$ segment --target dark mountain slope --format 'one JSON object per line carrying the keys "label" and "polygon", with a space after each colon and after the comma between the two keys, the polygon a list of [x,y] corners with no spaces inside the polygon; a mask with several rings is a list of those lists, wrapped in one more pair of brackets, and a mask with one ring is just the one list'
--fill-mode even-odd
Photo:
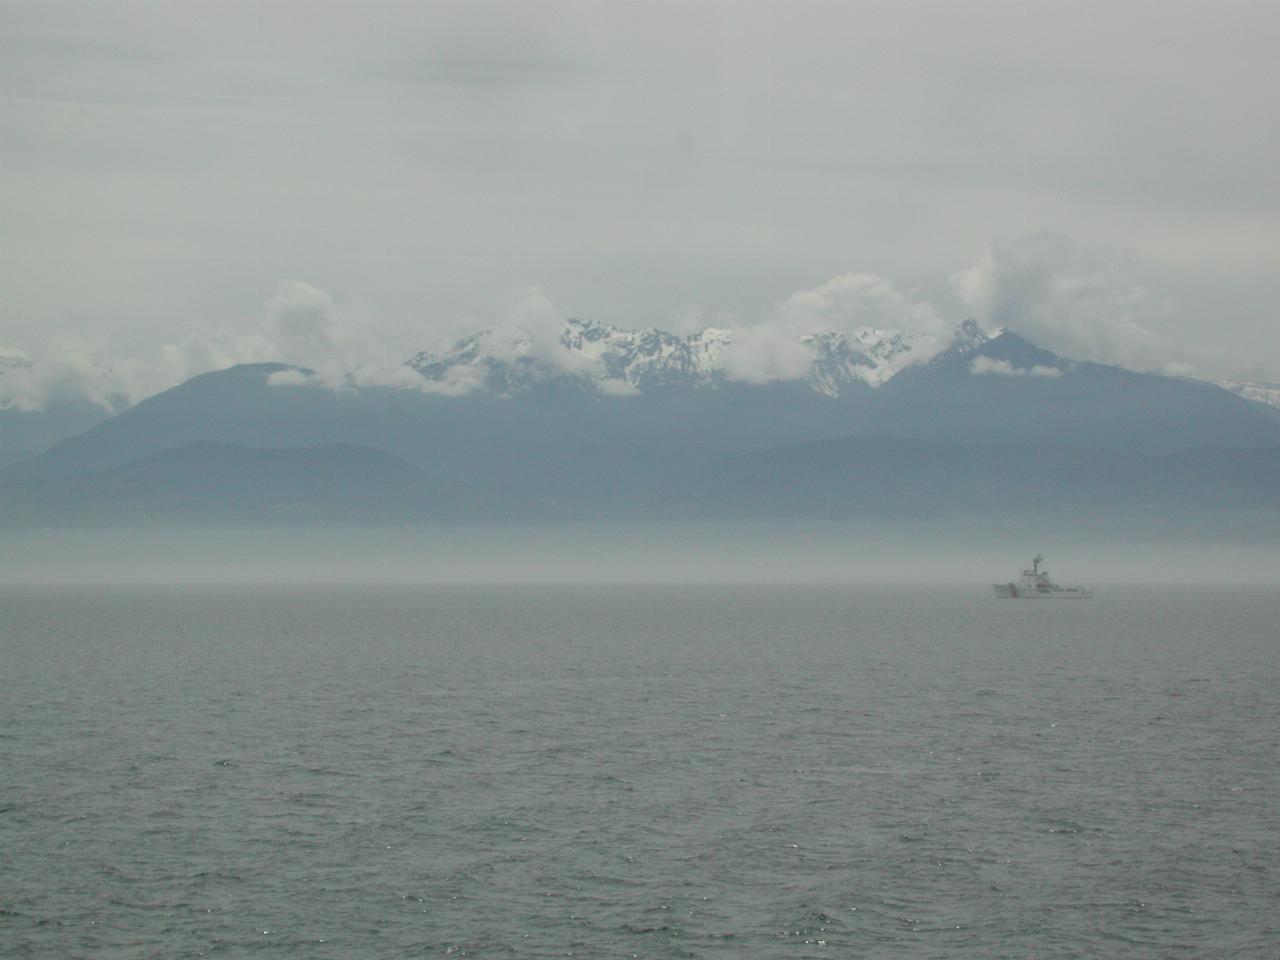
{"label": "dark mountain slope", "polygon": [[86,476],[19,482],[0,487],[0,496],[5,524],[114,525],[155,522],[238,523],[345,522],[386,522],[444,516],[452,506],[449,493],[416,468],[389,454],[365,447],[337,445],[302,449],[255,449],[226,444],[198,443],[157,453],[114,470]]}
{"label": "dark mountain slope", "polygon": [[192,442],[287,448],[348,444],[382,449],[444,483],[503,486],[548,510],[568,514],[647,502],[681,478],[729,458],[830,438],[873,437],[939,441],[961,447],[999,445],[1169,454],[1211,446],[1245,449],[1280,445],[1280,425],[1260,415],[1243,399],[1213,385],[1064,360],[1008,332],[986,340],[976,328],[926,365],[907,369],[877,389],[861,383],[847,383],[837,397],[815,391],[804,380],[757,385],[723,382],[653,387],[633,396],[607,396],[571,377],[536,379],[512,394],[480,390],[460,396],[381,388],[336,391],[321,387],[270,385],[271,374],[290,369],[280,364],[241,366],[191,379],[5,473],[7,482],[99,474]]}
{"label": "dark mountain slope", "polygon": [[113,416],[110,411],[84,400],[63,400],[52,402],[43,410],[29,411],[14,409],[0,409],[0,470],[42,454],[59,441],[82,433]]}
{"label": "dark mountain slope", "polygon": [[482,391],[456,397],[381,388],[341,391],[309,386],[272,386],[267,379],[284,365],[253,365],[207,374],[156,396],[6,473],[9,480],[87,474],[115,468],[159,451],[199,441],[282,447],[347,443],[368,445],[387,450],[445,480],[480,482],[519,482],[542,489],[592,490],[602,486],[642,484],[718,457],[786,442],[850,433],[868,412],[867,386],[838,399],[816,393],[800,382],[755,386],[728,384],[712,389],[655,389],[637,396],[607,397],[573,383],[547,382],[510,397]]}
{"label": "dark mountain slope", "polygon": [[1201,381],[1137,373],[1105,365],[1069,361],[1041,349],[1008,331],[970,350],[947,351],[928,364],[905,370],[880,389],[876,431],[882,435],[949,440],[964,443],[1017,443],[1170,452],[1208,445],[1266,447],[1280,442],[1277,425],[1231,392]]}
{"label": "dark mountain slope", "polygon": [[788,446],[730,459],[699,473],[682,488],[672,488],[671,507],[695,516],[844,519],[968,515],[1070,518],[1083,515],[1106,516],[1141,513],[1179,517],[1260,511],[1280,517],[1280,447],[1246,449],[1213,447],[1162,454],[1018,444],[965,445],[899,438],[847,438]]}

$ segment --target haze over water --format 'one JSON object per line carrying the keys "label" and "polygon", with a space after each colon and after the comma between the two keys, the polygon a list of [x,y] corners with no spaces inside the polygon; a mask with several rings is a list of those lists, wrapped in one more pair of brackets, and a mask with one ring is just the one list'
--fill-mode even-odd
{"label": "haze over water", "polygon": [[1276,589],[1112,587],[1090,603],[1022,604],[991,600],[988,588],[791,587],[110,587],[6,587],[0,686],[0,850],[4,850],[0,931],[9,956],[157,956],[794,957],[1266,957],[1276,944],[1280,691]]}

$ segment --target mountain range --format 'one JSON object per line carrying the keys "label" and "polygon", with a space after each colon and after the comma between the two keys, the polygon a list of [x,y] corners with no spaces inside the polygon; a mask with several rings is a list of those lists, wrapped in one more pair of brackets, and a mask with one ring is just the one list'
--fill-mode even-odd
{"label": "mountain range", "polygon": [[[461,340],[444,354],[419,353],[407,362],[429,382],[440,384],[474,383],[496,390],[519,390],[550,378],[576,382],[613,394],[662,388],[692,388],[714,386],[735,379],[730,359],[746,338],[738,331],[710,328],[683,337],[657,329],[625,330],[596,322],[570,319],[553,346],[551,363],[526,335],[494,343],[492,333],[483,332]],[[806,381],[813,390],[834,397],[853,385],[879,386],[914,360],[934,350],[935,338],[906,332],[863,328],[850,332],[820,332],[794,337],[793,379]],[[958,330],[951,345],[973,338],[987,338],[971,320]]]}
{"label": "mountain range", "polygon": [[199,376],[97,423],[4,471],[0,495],[7,524],[344,522],[636,520],[654,517],[881,517],[992,512],[1069,521],[1078,511],[1271,515],[1280,508],[1280,422],[1263,414],[1257,401],[1203,381],[1153,375],[1060,357],[1005,329],[989,333],[967,320],[948,339],[877,330],[802,335],[763,367],[753,344],[734,331],[710,329],[686,337],[652,329],[632,332],[589,321],[568,321],[557,337],[478,333],[445,352],[412,356],[396,386],[335,385],[306,369],[282,363],[243,365]]}

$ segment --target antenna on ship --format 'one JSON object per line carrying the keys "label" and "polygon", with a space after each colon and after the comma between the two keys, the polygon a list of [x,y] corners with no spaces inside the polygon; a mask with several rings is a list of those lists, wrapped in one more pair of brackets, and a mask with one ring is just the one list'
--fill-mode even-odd
{"label": "antenna on ship", "polygon": [[1041,554],[1037,554],[1033,560],[1033,572],[1038,573],[1038,568],[1039,564],[1044,560]]}

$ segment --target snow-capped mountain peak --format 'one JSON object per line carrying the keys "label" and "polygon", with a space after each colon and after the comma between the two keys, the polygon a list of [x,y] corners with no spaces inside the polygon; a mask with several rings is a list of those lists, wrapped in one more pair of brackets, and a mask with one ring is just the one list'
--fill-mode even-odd
{"label": "snow-capped mountain peak", "polygon": [[578,354],[599,364],[604,379],[623,381],[636,388],[677,385],[702,385],[715,380],[723,350],[734,340],[732,331],[710,328],[684,337],[651,327],[636,331],[626,330],[592,321],[570,320],[559,340],[567,352]]}
{"label": "snow-capped mountain peak", "polygon": [[[591,320],[569,319],[555,342],[540,345],[523,330],[503,335],[488,330],[460,340],[442,354],[420,352],[407,363],[427,380],[442,383],[474,383],[500,393],[518,392],[538,382],[570,381],[611,394],[667,387],[704,388],[741,378],[739,357],[761,349],[760,330],[710,327],[684,336],[652,327],[632,331]],[[848,331],[821,331],[799,335],[793,340],[812,354],[807,368],[793,378],[806,381],[815,391],[834,397],[855,386],[878,387],[906,367],[934,356],[943,345],[929,335],[867,327]],[[990,338],[972,319],[960,325],[950,343],[950,349],[973,350]]]}
{"label": "snow-capped mountain peak", "polygon": [[1227,380],[1208,381],[1228,390],[1244,399],[1263,406],[1280,410],[1280,383],[1257,381]]}
{"label": "snow-capped mountain peak", "polygon": [[879,386],[916,359],[931,345],[931,339],[900,331],[888,331],[871,328],[863,328],[850,332],[829,332],[809,334],[799,338],[801,342],[814,348],[814,360],[807,380],[816,391],[837,397],[844,388],[856,383]]}
{"label": "snow-capped mountain peak", "polygon": [[990,340],[1002,335],[1007,331],[1002,327],[998,328],[993,334],[989,334],[972,318],[968,318],[959,324],[952,336],[948,349],[958,352],[971,352],[977,349]]}

